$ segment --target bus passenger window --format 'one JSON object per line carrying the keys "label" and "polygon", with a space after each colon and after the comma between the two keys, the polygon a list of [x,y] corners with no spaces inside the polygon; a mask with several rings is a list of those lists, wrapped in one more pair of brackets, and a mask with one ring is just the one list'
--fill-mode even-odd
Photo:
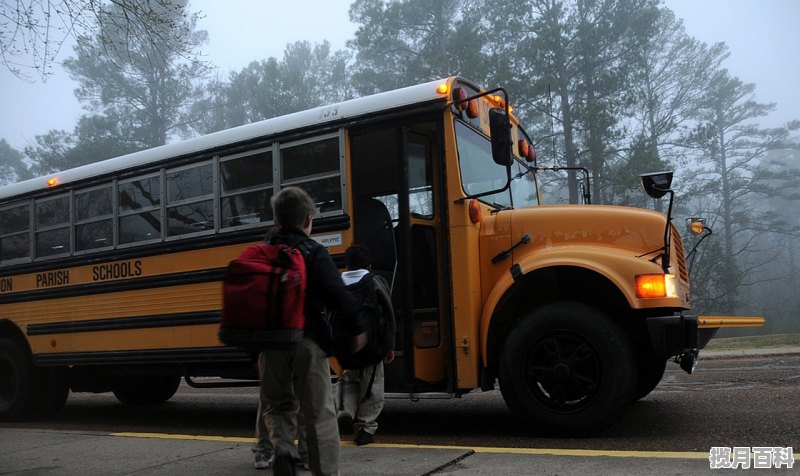
{"label": "bus passenger window", "polygon": [[129,182],[119,183],[118,188],[119,228],[119,243],[124,244],[145,241],[149,241],[161,238],[160,185],[160,175],[154,175],[149,177],[137,179]]}
{"label": "bus passenger window", "polygon": [[160,238],[160,213],[157,211],[153,212],[148,212],[120,217],[119,222],[120,244],[124,244],[142,241],[146,241]]}
{"label": "bus passenger window", "polygon": [[271,150],[264,150],[254,154],[225,158],[221,158],[219,163],[221,188],[221,228],[226,228],[272,221],[272,212],[270,204],[270,199],[273,194],[273,163]]}
{"label": "bus passenger window", "polygon": [[215,229],[213,206],[213,168],[211,162],[201,165],[167,172],[166,176],[167,194],[167,236],[174,236]]}
{"label": "bus passenger window", "polygon": [[35,223],[36,227],[35,244],[35,257],[44,257],[64,254],[70,252],[70,232],[69,228],[70,218],[69,214],[70,210],[69,197],[65,195],[51,199],[37,201],[35,209]]}
{"label": "bus passenger window", "polygon": [[160,176],[153,176],[124,183],[120,183],[118,187],[119,195],[119,206],[120,212],[156,207],[160,204]]}
{"label": "bus passenger window", "polygon": [[75,215],[76,220],[75,233],[75,251],[83,251],[113,246],[113,227],[112,218],[113,214],[112,203],[112,190],[110,186],[86,191],[75,192]]}
{"label": "bus passenger window", "polygon": [[30,215],[30,207],[28,203],[23,204],[25,205],[14,206],[0,210],[0,262],[2,262],[30,257],[30,241],[29,237]]}
{"label": "bus passenger window", "polygon": [[212,200],[208,200],[190,204],[168,208],[167,236],[174,236],[201,231],[214,229],[213,208],[213,204]]}
{"label": "bus passenger window", "polygon": [[319,213],[324,214],[328,212],[339,212],[343,209],[342,200],[342,188],[340,168],[341,160],[340,147],[340,137],[338,136],[284,147],[280,149],[282,174],[281,187],[298,186],[310,194],[315,201]]}

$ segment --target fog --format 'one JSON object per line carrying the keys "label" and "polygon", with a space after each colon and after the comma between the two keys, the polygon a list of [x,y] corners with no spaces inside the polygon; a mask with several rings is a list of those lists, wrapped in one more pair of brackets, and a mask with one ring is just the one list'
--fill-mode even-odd
{"label": "fog", "polygon": [[[724,65],[744,82],[755,83],[758,102],[776,102],[776,111],[761,122],[771,128],[800,117],[800,89],[797,85],[800,77],[800,57],[796,52],[800,37],[797,21],[800,16],[800,2],[793,0],[666,0],[664,4],[684,20],[688,34],[707,43],[725,42],[732,53]],[[281,58],[287,44],[304,40],[314,43],[329,41],[333,49],[343,49],[348,38],[352,37],[355,27],[349,20],[348,10],[351,2],[342,0],[308,0],[303,2],[302,15],[278,1],[234,0],[223,2],[212,0],[191,0],[190,7],[204,14],[197,27],[209,31],[209,41],[202,49],[205,59],[218,67],[217,74],[224,79],[228,72],[240,70],[250,62],[271,57]],[[52,129],[61,129],[71,132],[83,111],[73,92],[77,85],[57,64],[53,69],[53,75],[44,82],[32,71],[30,82],[22,81],[5,69],[0,69],[0,87],[3,104],[0,114],[0,137],[19,150],[34,141],[37,134],[43,134]],[[72,54],[70,42],[61,49],[58,59],[62,61]]]}
{"label": "fog", "polygon": [[[752,99],[758,103],[775,103],[775,110],[765,117],[756,118],[762,128],[776,128],[800,117],[800,59],[795,51],[800,42],[800,30],[796,25],[800,12],[800,0],[664,0],[663,4],[682,20],[689,35],[707,44],[725,43],[730,53],[722,65],[733,77],[756,86]],[[208,31],[208,43],[200,48],[201,58],[215,67],[204,80],[218,79],[225,81],[231,73],[239,72],[250,63],[270,58],[283,59],[287,45],[306,40],[313,46],[328,40],[332,51],[344,50],[357,29],[349,19],[350,0],[308,0],[298,9],[286,7],[284,2],[247,0],[190,0],[190,8],[201,13],[196,29]],[[782,197],[776,192],[762,202],[755,200],[742,210],[747,219],[760,219],[777,210],[790,223],[780,234],[766,225],[754,232],[764,246],[736,264],[746,270],[739,274],[757,282],[738,285],[742,300],[757,309],[749,312],[781,315],[780,325],[766,330],[783,331],[800,329],[800,322],[795,315],[800,309],[800,303],[793,283],[799,278],[793,258],[800,248],[795,229],[800,226],[796,197]],[[80,117],[86,113],[73,93],[78,83],[71,80],[60,64],[73,54],[71,41],[67,41],[60,50],[50,76],[43,80],[35,70],[28,70],[29,81],[22,80],[5,68],[0,68],[3,107],[0,111],[0,137],[18,151],[36,143],[36,137],[52,130],[73,131]],[[692,161],[708,160],[712,154],[698,153],[677,166],[693,174]],[[785,157],[792,167],[772,169],[785,174],[794,171],[799,157],[788,153]],[[683,195],[684,207],[695,209],[702,205]],[[763,249],[773,250],[776,266],[767,266],[773,255],[767,256]],[[246,94],[230,102],[237,105],[246,102]],[[720,193],[710,189],[698,201]],[[707,300],[716,299],[717,293],[705,292]],[[252,97],[264,90],[247,90]],[[719,213],[708,206],[704,211],[710,214]],[[766,161],[782,158],[765,154]],[[3,0],[2,6],[12,5],[11,0]],[[392,71],[396,66],[392,62],[385,71]],[[264,103],[277,103],[273,98]],[[93,56],[88,64],[96,64]],[[327,92],[336,88],[324,87]]]}

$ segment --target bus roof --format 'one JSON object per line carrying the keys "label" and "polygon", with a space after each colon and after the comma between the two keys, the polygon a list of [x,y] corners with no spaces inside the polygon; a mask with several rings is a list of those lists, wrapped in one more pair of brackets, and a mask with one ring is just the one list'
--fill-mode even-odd
{"label": "bus roof", "polygon": [[444,97],[435,88],[440,84],[452,81],[457,78],[451,77],[395,90],[302,111],[224,130],[198,137],[132,153],[12,184],[0,188],[0,200],[4,201],[16,196],[23,196],[30,193],[47,189],[49,180],[56,179],[58,186],[160,161],[172,157],[179,157],[203,151],[285,132],[305,127],[339,121],[381,111],[432,101]]}

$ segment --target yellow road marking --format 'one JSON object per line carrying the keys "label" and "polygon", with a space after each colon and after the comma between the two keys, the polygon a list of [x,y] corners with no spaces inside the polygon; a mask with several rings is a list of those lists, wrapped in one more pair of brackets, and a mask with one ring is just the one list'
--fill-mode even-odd
{"label": "yellow road marking", "polygon": [[119,432],[117,433],[111,433],[110,436],[124,437],[141,438],[171,439],[180,440],[212,441],[225,442],[254,443],[255,438],[233,437],[214,436],[194,435],[171,434],[155,433],[145,433],[123,432]]}
{"label": "yellow road marking", "polygon": [[[465,446],[430,445],[396,444],[389,444],[373,443],[369,447],[388,448],[460,450],[472,451],[479,453],[489,453],[543,455],[593,457],[682,459],[708,459],[708,452],[637,451],[613,450],[550,449],[540,448],[475,447]],[[121,432],[111,434],[111,436],[139,438],[152,438],[186,440],[249,443],[255,443],[255,438],[194,435]],[[342,446],[354,446],[353,442],[343,441]]]}

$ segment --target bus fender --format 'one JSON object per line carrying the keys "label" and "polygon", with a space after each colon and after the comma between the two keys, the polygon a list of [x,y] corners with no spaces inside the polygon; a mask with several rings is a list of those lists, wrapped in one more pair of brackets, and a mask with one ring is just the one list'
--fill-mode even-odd
{"label": "bus fender", "polygon": [[[484,362],[489,362],[488,348],[489,336],[492,320],[503,299],[513,293],[518,281],[523,281],[530,272],[553,267],[571,267],[585,269],[605,278],[618,289],[631,308],[638,308],[642,307],[635,295],[632,278],[635,274],[648,272],[659,273],[662,269],[656,264],[636,257],[626,250],[616,250],[605,247],[601,250],[594,246],[580,245],[572,245],[557,249],[538,250],[523,256],[514,262],[507,272],[495,283],[486,300],[482,311],[480,332],[481,342],[481,356]],[[681,307],[679,300],[675,299],[659,299],[658,306],[669,307]]]}

